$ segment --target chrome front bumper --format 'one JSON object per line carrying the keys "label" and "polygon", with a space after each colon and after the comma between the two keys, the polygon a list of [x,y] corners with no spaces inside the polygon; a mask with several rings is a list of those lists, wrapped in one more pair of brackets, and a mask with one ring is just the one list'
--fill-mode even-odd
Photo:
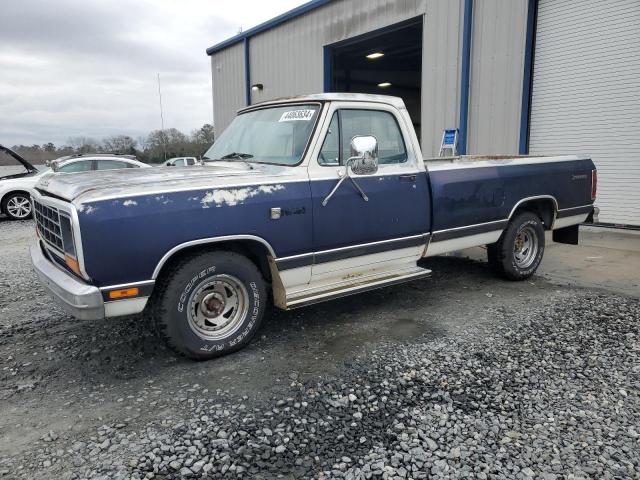
{"label": "chrome front bumper", "polygon": [[68,313],[81,320],[97,320],[105,318],[105,309],[101,291],[96,287],[85,283],[63,271],[50,261],[44,253],[39,242],[30,247],[31,260],[35,271],[41,282],[53,295],[55,299]]}

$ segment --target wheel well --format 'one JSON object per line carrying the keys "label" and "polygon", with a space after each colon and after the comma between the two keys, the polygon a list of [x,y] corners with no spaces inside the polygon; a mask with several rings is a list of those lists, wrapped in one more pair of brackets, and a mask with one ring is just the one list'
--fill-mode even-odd
{"label": "wheel well", "polygon": [[536,214],[543,222],[545,230],[550,230],[557,212],[554,200],[550,198],[542,198],[536,199],[528,200],[519,205],[513,213],[511,217],[512,218],[517,214],[523,211],[528,211]]}
{"label": "wheel well", "polygon": [[270,253],[265,245],[258,241],[238,239],[239,240],[232,240],[189,246],[174,253],[162,266],[158,274],[158,278],[161,278],[166,272],[171,270],[173,264],[187,256],[208,251],[231,251],[245,256],[257,266],[267,283],[271,283],[272,279],[268,259]]}
{"label": "wheel well", "polygon": [[11,190],[13,191],[6,192],[0,199],[0,208],[4,214],[5,207],[4,202],[5,204],[5,199],[9,196],[18,193],[25,194],[26,196],[31,197],[30,193],[28,191],[22,190]]}

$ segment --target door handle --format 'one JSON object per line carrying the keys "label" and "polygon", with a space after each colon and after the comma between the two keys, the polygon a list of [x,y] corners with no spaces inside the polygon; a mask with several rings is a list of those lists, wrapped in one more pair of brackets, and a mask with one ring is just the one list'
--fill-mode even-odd
{"label": "door handle", "polygon": [[399,177],[400,181],[405,182],[415,182],[417,178],[417,175],[415,174],[406,174],[404,175],[400,175]]}

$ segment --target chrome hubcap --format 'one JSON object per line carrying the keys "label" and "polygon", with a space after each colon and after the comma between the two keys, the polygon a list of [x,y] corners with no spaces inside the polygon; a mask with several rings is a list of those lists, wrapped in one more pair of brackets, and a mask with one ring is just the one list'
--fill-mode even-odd
{"label": "chrome hubcap", "polygon": [[514,250],[514,256],[515,262],[518,267],[523,269],[527,268],[533,264],[537,255],[538,249],[538,239],[535,230],[530,226],[526,226],[518,233],[515,239]]}
{"label": "chrome hubcap", "polygon": [[7,212],[12,216],[16,218],[26,218],[31,212],[31,203],[28,197],[16,196],[10,199],[7,203]]}
{"label": "chrome hubcap", "polygon": [[233,334],[242,324],[248,312],[249,301],[248,292],[240,280],[230,275],[217,275],[208,279],[195,288],[189,299],[189,307],[187,314],[189,324],[194,333],[207,340],[220,340]]}

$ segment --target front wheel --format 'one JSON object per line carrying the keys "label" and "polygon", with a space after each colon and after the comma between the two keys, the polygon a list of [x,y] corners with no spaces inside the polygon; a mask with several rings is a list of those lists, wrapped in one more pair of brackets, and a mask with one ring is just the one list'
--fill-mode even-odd
{"label": "front wheel", "polygon": [[158,333],[174,351],[192,359],[203,360],[223,355],[238,350],[248,344],[258,329],[265,311],[266,301],[266,287],[260,271],[249,259],[235,252],[214,251],[197,254],[179,261],[158,284],[150,305],[149,314]]}
{"label": "front wheel", "polygon": [[2,205],[2,210],[11,220],[24,220],[30,218],[32,211],[31,200],[29,194],[18,192],[7,195],[3,200]]}
{"label": "front wheel", "polygon": [[493,272],[502,277],[512,280],[524,280],[533,275],[541,263],[545,246],[544,228],[541,220],[536,214],[529,212],[522,212],[512,219],[498,241],[487,248],[489,265]]}

